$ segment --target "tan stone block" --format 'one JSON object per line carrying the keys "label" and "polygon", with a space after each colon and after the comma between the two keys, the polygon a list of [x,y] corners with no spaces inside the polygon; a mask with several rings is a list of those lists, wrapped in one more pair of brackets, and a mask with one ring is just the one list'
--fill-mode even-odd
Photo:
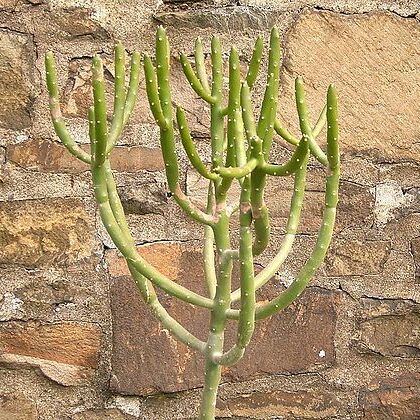
{"label": "tan stone block", "polygon": [[383,183],[395,182],[399,184],[402,188],[408,188],[417,187],[420,183],[420,173],[419,169],[417,165],[412,163],[403,163],[399,164],[385,164],[381,165],[380,170],[380,181]]}
{"label": "tan stone block", "polygon": [[72,418],[72,420],[132,420],[136,417],[131,416],[127,414],[124,414],[120,411],[116,409],[99,409],[95,410],[90,410],[75,414]]}
{"label": "tan stone block", "polygon": [[417,420],[420,416],[420,375],[415,374],[413,375],[400,375],[394,378],[385,380],[372,384],[366,389],[361,390],[359,397],[360,407],[363,413],[363,419],[370,420],[396,419],[413,420]]}
{"label": "tan stone block", "polygon": [[53,200],[10,202],[0,202],[0,260],[2,264],[19,264],[29,267],[56,264],[67,264],[90,256],[94,248],[95,242],[93,220],[87,211],[86,207],[81,200],[73,199],[59,199]]}
{"label": "tan stone block", "polygon": [[214,30],[226,32],[230,30],[233,31],[244,31],[248,29],[265,29],[275,25],[276,14],[267,14],[261,9],[256,8],[252,9],[242,6],[233,6],[229,5],[222,7],[215,8],[203,7],[183,7],[175,8],[172,6],[167,5],[160,8],[154,17],[162,24],[179,28],[194,29],[198,28],[202,29],[211,27]]}
{"label": "tan stone block", "polygon": [[[139,255],[151,264],[163,274],[174,280],[178,278],[179,274],[184,270],[182,257],[187,255],[185,252],[185,246],[179,243],[156,243],[152,244],[147,244],[137,248]],[[115,251],[111,250],[106,253],[106,260],[109,268],[109,272],[112,277],[129,276],[130,274],[124,258]],[[199,250],[194,248],[194,253],[197,257]],[[193,252],[192,248],[188,247],[190,252]]]}
{"label": "tan stone block", "polygon": [[[141,299],[132,279],[128,277],[125,262],[112,252],[107,257],[112,278],[111,291],[114,339],[112,360],[113,372],[111,383],[113,390],[121,393],[142,395],[160,392],[171,392],[198,387],[202,382],[202,356],[178,342],[157,322]],[[334,336],[338,296],[335,292],[314,288],[307,291],[301,299],[279,314],[258,323],[254,338],[243,359],[238,365],[224,369],[225,381],[240,381],[267,374],[307,372],[331,365],[335,359]],[[139,247],[140,253],[173,280],[201,294],[205,294],[201,249],[186,243],[176,244],[155,244]],[[209,313],[159,293],[163,304],[173,317],[199,338],[206,339]],[[259,292],[260,300],[270,299],[282,291],[284,286],[274,281]],[[226,349],[232,345],[236,336],[236,323],[229,323],[226,338]]]}
{"label": "tan stone block", "polygon": [[334,240],[326,260],[326,271],[328,275],[335,276],[364,275],[368,275],[381,273],[384,269],[384,265],[390,254],[390,243],[386,241],[375,241],[340,239]]}
{"label": "tan stone block", "polygon": [[71,174],[67,173],[57,173],[22,170],[11,163],[7,163],[4,168],[4,171],[0,185],[0,201],[17,201],[54,198],[85,197],[93,197],[91,177],[88,173],[75,177]]}
{"label": "tan stone block", "polygon": [[98,365],[99,351],[101,340],[101,332],[98,326],[89,323],[79,324],[71,322],[65,322],[50,324],[43,324],[33,321],[26,323],[11,322],[0,325],[0,363],[10,366],[24,367],[29,366],[37,368],[47,377],[63,385],[81,385],[92,378]]}
{"label": "tan stone block", "polygon": [[6,10],[13,9],[18,4],[20,0],[2,0],[1,4],[0,5],[0,10]]}
{"label": "tan stone block", "polygon": [[420,237],[416,238],[410,242],[410,247],[413,257],[416,268],[416,274],[415,274],[417,283],[418,282],[420,282]]}
{"label": "tan stone block", "polygon": [[363,306],[359,316],[358,331],[354,341],[356,348],[363,353],[373,353],[388,357],[411,358],[420,358],[420,305],[416,304],[411,301],[395,300],[378,300],[365,298],[361,301]]}
{"label": "tan stone block", "polygon": [[420,81],[420,74],[417,70],[420,66],[420,53],[419,49],[420,23],[414,19],[404,19],[394,15],[385,13],[376,13],[361,15],[341,15],[328,12],[312,12],[302,13],[288,34],[285,41],[283,83],[281,108],[280,113],[287,124],[296,121],[293,80],[298,75],[302,75],[306,82],[307,98],[314,118],[317,111],[325,101],[326,90],[328,83],[335,83],[339,94],[339,118],[341,130],[341,144],[343,153],[363,154],[375,159],[394,161],[410,159],[420,160],[420,146],[418,142],[418,122],[420,115],[416,94]]}
{"label": "tan stone block", "polygon": [[0,394],[0,420],[37,420],[38,418],[36,406],[34,402],[19,393],[10,393],[6,394]]}
{"label": "tan stone block", "polygon": [[340,403],[334,393],[319,389],[315,390],[300,390],[293,392],[279,390],[270,392],[253,392],[249,394],[242,395],[224,400],[219,400],[218,409],[219,415],[236,416],[243,418],[261,419],[276,418],[323,419],[335,416],[339,413],[340,407]]}
{"label": "tan stone block", "polygon": [[93,16],[95,10],[85,7],[71,7],[59,8],[52,8],[51,18],[55,25],[56,25],[60,28],[60,32],[64,32],[69,38],[74,38],[89,35],[95,38],[102,39],[106,38],[109,36],[107,32]]}
{"label": "tan stone block", "polygon": [[0,270],[0,321],[38,319],[47,319],[53,321],[57,321],[65,319],[77,319],[77,321],[102,323],[108,318],[107,297],[107,288],[108,280],[99,255],[88,259],[80,261],[74,264],[61,267],[56,266],[31,270],[24,267],[8,266],[3,266]]}
{"label": "tan stone block", "polygon": [[[26,169],[36,169],[47,172],[59,172],[78,173],[90,170],[89,166],[79,160],[69,153],[65,147],[59,143],[43,140],[38,140],[34,139],[21,143],[10,145],[7,149],[7,159],[12,162]],[[164,170],[164,165],[161,150],[138,146],[130,147],[118,146],[114,148],[111,157],[111,166],[115,171],[126,172],[138,172],[143,170],[154,171]],[[89,149],[88,144],[81,147],[85,150]]]}
{"label": "tan stone block", "polygon": [[31,126],[31,109],[35,95],[34,79],[35,72],[34,68],[35,54],[34,46],[29,36],[17,32],[1,29],[0,32],[0,87],[2,98],[0,105],[0,127],[10,129],[22,129]]}

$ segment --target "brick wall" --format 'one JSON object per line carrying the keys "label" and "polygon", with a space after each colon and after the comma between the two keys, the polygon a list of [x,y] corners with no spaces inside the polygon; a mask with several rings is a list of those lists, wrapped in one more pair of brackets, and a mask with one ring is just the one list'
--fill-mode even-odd
{"label": "brick wall", "polygon": [[[152,52],[155,27],[159,23],[167,27],[173,48],[173,80],[175,100],[185,106],[202,156],[207,155],[209,114],[184,81],[177,57],[180,50],[191,52],[196,35],[202,36],[208,51],[210,34],[219,33],[226,52],[232,43],[242,51],[241,60],[249,59],[253,39],[276,23],[283,34],[283,57],[280,112],[291,131],[297,129],[292,82],[298,73],[306,79],[313,119],[321,108],[328,82],[335,82],[340,92],[342,167],[338,221],[328,258],[301,299],[283,312],[259,325],[254,341],[240,365],[225,370],[218,406],[221,419],[420,419],[420,286],[420,131],[419,127],[420,45],[419,3],[415,0],[389,1],[272,0],[144,1],[79,0],[0,0],[0,144],[1,160],[0,213],[0,420],[187,419],[195,416],[202,373],[201,359],[168,336],[142,305],[125,267],[100,225],[93,198],[88,168],[68,156],[51,129],[44,83],[43,55],[50,48],[57,56],[64,112],[79,143],[87,143],[86,111],[91,99],[89,62],[94,52],[102,52],[111,81],[113,41],[120,38],[131,52],[135,48]],[[126,212],[141,253],[170,276],[198,291],[202,289],[200,258],[203,230],[185,218],[167,196],[156,128],[147,107],[143,82],[134,115],[114,153],[113,163]],[[301,230],[293,256],[285,263],[280,276],[292,276],[311,250],[320,221],[325,173],[312,161]],[[269,250],[258,262],[263,266],[275,252],[283,233],[291,184],[282,180],[273,180],[268,187],[274,234]],[[201,334],[208,315],[162,296],[164,304],[197,335]],[[203,200],[204,186],[180,157],[188,192]],[[274,147],[273,160],[281,161],[289,153],[279,140]],[[279,278],[262,291],[267,298],[279,290]]]}

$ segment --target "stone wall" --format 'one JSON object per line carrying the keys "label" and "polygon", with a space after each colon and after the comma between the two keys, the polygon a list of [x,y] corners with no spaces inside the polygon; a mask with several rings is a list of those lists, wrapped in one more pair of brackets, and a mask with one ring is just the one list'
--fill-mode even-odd
{"label": "stone wall", "polygon": [[[280,112],[289,129],[297,131],[292,82],[297,74],[304,76],[313,119],[322,106],[328,82],[336,82],[340,97],[342,168],[338,221],[329,255],[302,298],[282,313],[259,325],[254,341],[240,365],[225,370],[218,403],[220,419],[420,419],[420,284],[420,107],[420,11],[418,0],[306,0],[113,1],[107,0],[0,0],[0,144],[1,160],[0,209],[0,420],[186,419],[195,417],[202,377],[201,359],[172,339],[147,312],[128,276],[127,268],[99,224],[88,169],[69,156],[55,137],[49,118],[42,56],[49,48],[57,54],[64,113],[78,142],[87,144],[86,111],[90,101],[90,57],[99,51],[105,60],[110,88],[113,76],[112,53],[114,40],[121,39],[130,52],[135,48],[152,52],[156,25],[166,26],[173,46],[173,80],[176,101],[185,105],[200,151],[207,156],[209,113],[184,82],[177,57],[180,50],[191,53],[196,35],[202,36],[208,51],[210,34],[219,33],[226,52],[232,43],[242,51],[241,61],[248,60],[254,38],[276,24],[282,32],[283,54]],[[203,231],[185,218],[167,196],[156,128],[147,107],[143,82],[133,118],[114,153],[113,161],[120,192],[140,252],[167,274],[198,291],[202,288],[201,248]],[[262,295],[266,297],[278,292],[282,282],[293,276],[312,248],[321,217],[325,172],[312,161],[302,226],[293,255]],[[263,266],[277,249],[284,229],[291,183],[276,179],[270,183],[268,197],[273,223],[273,237],[268,252],[257,263]],[[208,315],[162,296],[166,307],[200,336]],[[202,199],[205,186],[180,158],[188,192]],[[291,152],[278,140],[272,160],[281,161]]]}

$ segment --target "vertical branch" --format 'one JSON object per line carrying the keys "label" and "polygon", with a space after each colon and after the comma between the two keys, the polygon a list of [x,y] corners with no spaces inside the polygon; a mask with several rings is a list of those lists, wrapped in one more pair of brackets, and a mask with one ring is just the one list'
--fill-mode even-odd
{"label": "vertical branch", "polygon": [[95,164],[100,166],[104,163],[106,150],[108,142],[107,113],[105,95],[105,85],[102,60],[97,54],[93,59],[92,64],[92,79],[95,115],[95,137],[96,141],[95,154]]}
{"label": "vertical branch", "polygon": [[78,146],[73,138],[70,134],[62,117],[60,106],[59,93],[57,79],[57,73],[55,59],[52,52],[47,52],[45,59],[47,89],[49,94],[49,101],[51,117],[55,132],[63,144],[71,154],[80,160],[88,164],[91,164],[91,156]]}
{"label": "vertical branch", "polygon": [[[265,91],[261,110],[257,128],[257,135],[263,142],[263,154],[266,161],[268,158],[272,143],[274,122],[276,117],[278,91],[279,87],[279,65],[281,57],[279,34],[277,29],[273,28],[271,32],[270,43],[270,50],[268,68],[267,86]],[[269,215],[264,199],[264,192],[266,181],[266,176],[262,168],[257,167],[251,176],[251,202],[255,233],[255,239],[253,247],[254,256],[262,253],[268,245],[270,232]]]}
{"label": "vertical branch", "polygon": [[[295,175],[293,189],[293,193],[290,206],[289,214],[287,222],[285,235],[280,248],[278,252],[271,262],[267,265],[256,276],[254,282],[256,291],[265,284],[274,276],[288,256],[292,248],[298,228],[305,190],[305,183],[308,159],[308,154],[302,159],[301,165]],[[232,302],[239,300],[241,297],[241,290],[235,290],[231,296]]]}
{"label": "vertical branch", "polygon": [[123,127],[125,126],[133,110],[137,96],[139,84],[140,62],[140,54],[138,51],[134,51],[131,58],[131,64],[130,77],[128,89],[125,102],[124,109]]}
{"label": "vertical branch", "polygon": [[[205,238],[203,255],[204,259],[204,268],[208,294],[211,299],[214,299],[216,291],[217,278],[216,271],[216,265],[214,253],[214,235],[212,227],[208,226],[205,226]],[[209,183],[207,198],[207,213],[211,213],[213,211],[214,203],[214,199],[213,184],[211,180]]]}
{"label": "vertical branch", "polygon": [[[227,123],[227,145],[225,165],[226,168],[234,167],[237,163],[238,157],[242,162],[246,159],[244,147],[243,127],[239,104],[240,104],[240,80],[239,57],[235,48],[232,48],[230,53],[229,62],[229,91],[227,111],[228,122]],[[225,197],[232,183],[232,177],[226,177],[222,175],[222,179],[218,193],[220,197]],[[215,168],[216,172],[220,168]]]}
{"label": "vertical branch", "polygon": [[216,245],[219,255],[220,261],[215,295],[213,308],[211,312],[210,327],[206,351],[205,382],[202,394],[199,419],[202,420],[210,420],[214,419],[217,393],[217,388],[220,382],[221,374],[221,366],[214,360],[223,353],[224,338],[224,334],[227,318],[226,313],[230,306],[231,276],[233,266],[231,257],[228,252],[230,248],[229,231],[229,218],[224,210],[218,222],[213,228]]}
{"label": "vertical branch", "polygon": [[250,61],[246,78],[246,82],[250,89],[252,89],[257,78],[260,66],[263,49],[263,40],[261,36],[259,36],[256,41],[254,47],[252,56]]}
{"label": "vertical branch", "polygon": [[179,170],[175,148],[172,109],[172,104],[169,81],[170,57],[169,45],[166,33],[162,26],[157,29],[156,42],[156,71],[149,57],[145,54],[144,61],[144,67],[146,78],[146,90],[150,107],[160,129],[160,141],[168,186],[171,193],[178,204],[190,217],[200,223],[207,225],[212,225],[214,221],[213,217],[205,213],[196,207],[183,192],[179,183]]}
{"label": "vertical branch", "polygon": [[126,97],[125,82],[125,49],[121,42],[118,42],[115,46],[114,55],[115,67],[114,98],[113,117],[109,137],[109,145],[108,149],[112,150],[112,148],[123,129],[124,109]]}
{"label": "vertical branch", "polygon": [[255,295],[254,272],[254,263],[252,251],[252,235],[251,230],[252,216],[250,202],[250,179],[249,175],[244,178],[242,185],[240,201],[240,245],[239,250],[240,272],[240,307],[236,343],[227,353],[216,355],[216,362],[223,365],[231,365],[237,363],[243,355],[246,348],[252,337],[255,325],[255,304],[256,300]]}
{"label": "vertical branch", "polygon": [[276,298],[266,303],[258,305],[256,312],[256,318],[261,319],[271,315],[287,306],[297,298],[301,294],[324,259],[332,237],[338,200],[338,194],[340,170],[340,159],[338,141],[337,101],[336,90],[334,86],[330,85],[328,90],[327,99],[327,144],[328,172],[326,184],[325,199],[325,205],[322,223],[318,235],[315,247],[308,260],[300,271],[294,282],[282,293]]}
{"label": "vertical branch", "polygon": [[[222,62],[222,57],[220,41],[217,36],[213,36],[211,43],[212,78],[212,95],[215,99],[215,103],[211,104],[211,137],[212,159],[212,167],[215,168],[223,166],[223,153],[224,133],[222,107],[222,87],[223,83]],[[216,183],[216,197],[218,193],[217,188],[220,182]]]}

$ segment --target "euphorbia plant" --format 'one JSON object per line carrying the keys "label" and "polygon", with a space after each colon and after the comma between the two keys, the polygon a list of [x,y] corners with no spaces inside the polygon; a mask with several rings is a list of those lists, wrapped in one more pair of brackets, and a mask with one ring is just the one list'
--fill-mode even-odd
{"label": "euphorbia plant", "polygon": [[[315,126],[311,125],[305,100],[303,79],[297,78],[295,82],[296,107],[302,135],[298,139],[285,129],[277,117],[277,108],[281,54],[278,31],[274,28],[271,32],[266,86],[258,119],[254,119],[251,92],[258,75],[263,49],[263,40],[258,37],[244,80],[241,75],[238,52],[233,47],[230,52],[228,93],[224,96],[222,51],[218,36],[213,37],[211,43],[211,84],[208,78],[201,41],[197,39],[195,47],[195,70],[183,53],[180,58],[184,72],[192,88],[210,107],[211,164],[206,165],[199,156],[190,133],[184,111],[180,106],[176,107],[175,118],[180,137],[190,162],[200,175],[208,180],[208,198],[206,210],[198,208],[183,191],[180,184],[178,163],[175,148],[174,112],[170,84],[170,51],[166,31],[160,26],[157,31],[155,65],[146,54],[143,61],[147,94],[151,110],[160,130],[160,140],[169,191],[186,215],[204,226],[205,236],[203,251],[207,297],[187,289],[161,273],[139,255],[129,229],[110,165],[110,155],[133,109],[138,89],[141,56],[135,51],[132,56],[129,84],[126,88],[125,50],[120,42],[115,46],[115,86],[112,121],[108,125],[103,66],[100,56],[93,57],[92,78],[94,103],[89,112],[90,153],[81,149],[70,135],[61,114],[54,58],[52,52],[46,55],[47,84],[50,97],[51,114],[56,133],[71,154],[90,165],[95,195],[102,221],[113,242],[124,257],[145,302],[164,327],[183,343],[205,356],[205,375],[199,419],[213,419],[215,415],[216,396],[223,366],[235,364],[241,359],[252,337],[255,323],[285,308],[300,295],[325,257],[332,236],[337,206],[340,163],[339,158],[336,89],[329,85],[326,103]],[[298,228],[305,187],[305,178],[310,154],[327,168],[325,203],[322,222],[314,249],[292,283],[273,300],[256,302],[256,291],[271,279],[290,253]],[[254,272],[254,258],[266,250],[270,237],[269,212],[263,199],[267,176],[293,176],[294,184],[285,236],[277,254],[256,276]],[[207,341],[201,341],[175,320],[158,301],[155,286],[184,302],[208,309],[211,315]],[[275,133],[296,148],[285,164],[269,163],[271,146]],[[224,347],[224,334],[228,318],[237,321],[236,343],[229,350]],[[236,250],[231,244],[232,216],[237,210],[239,214],[239,246]],[[236,206],[227,206],[227,197],[233,181],[240,184],[240,196]],[[233,260],[239,261],[240,287],[235,291],[231,286]],[[323,127],[327,120],[327,149],[324,153],[315,141]],[[232,304],[238,301],[239,309],[232,308]]]}

